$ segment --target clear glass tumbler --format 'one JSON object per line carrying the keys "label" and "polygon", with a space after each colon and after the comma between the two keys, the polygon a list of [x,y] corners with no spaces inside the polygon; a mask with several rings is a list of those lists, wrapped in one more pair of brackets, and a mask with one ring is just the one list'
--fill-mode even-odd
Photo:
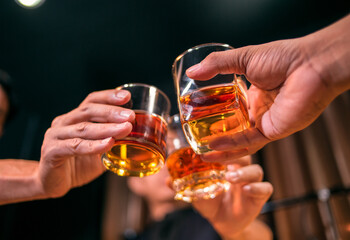
{"label": "clear glass tumbler", "polygon": [[209,142],[211,138],[227,134],[233,134],[242,131],[250,127],[247,105],[247,98],[246,93],[247,87],[245,77],[240,75],[234,74],[218,75],[207,81],[200,81],[189,78],[186,74],[186,69],[200,62],[212,52],[231,50],[234,48],[226,44],[216,43],[209,43],[197,46],[187,50],[176,58],[172,67],[173,77],[178,99],[178,103],[181,120],[186,137],[192,148],[198,154],[202,154],[211,151],[209,147]]}
{"label": "clear glass tumbler", "polygon": [[166,153],[167,119],[169,118],[170,106],[170,101],[166,95],[160,90],[153,86],[137,83],[130,83],[116,88],[119,89],[128,90],[131,94],[131,100],[124,106],[134,110],[136,116],[133,125],[132,132],[126,138],[122,139],[116,140],[115,145],[107,152],[102,155],[102,160],[105,167],[109,170],[121,176],[136,176],[141,177],[151,175],[157,173],[164,164]]}
{"label": "clear glass tumbler", "polygon": [[172,180],[172,186],[176,193],[175,198],[177,200],[181,200],[187,202],[191,202],[200,199],[211,199],[216,197],[216,196],[229,188],[230,184],[224,177],[226,170],[226,166],[219,163],[211,163],[202,161],[199,155],[194,152],[187,142],[182,129],[179,114],[172,116],[168,124],[168,131],[167,144],[168,156],[166,160],[166,165]]}

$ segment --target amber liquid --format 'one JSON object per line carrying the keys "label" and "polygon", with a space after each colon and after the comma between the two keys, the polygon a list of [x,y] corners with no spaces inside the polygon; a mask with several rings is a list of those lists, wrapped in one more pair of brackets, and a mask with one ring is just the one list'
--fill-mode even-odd
{"label": "amber liquid", "polygon": [[243,131],[250,126],[247,108],[247,103],[246,98],[241,87],[236,84],[227,84],[223,85],[218,85],[204,88],[194,91],[189,94],[180,97],[180,103],[181,113],[183,117],[183,122],[182,122],[185,134],[191,146],[198,155],[212,150],[208,146],[210,138],[217,136],[228,134],[232,134]]}
{"label": "amber liquid", "polygon": [[115,144],[110,151],[109,151],[102,156],[103,163],[107,169],[121,176],[136,176],[141,177],[151,175],[158,172],[164,164],[166,149],[167,124],[160,116],[148,113],[145,111],[135,110],[135,120],[132,131],[127,137],[121,140],[117,140]]}
{"label": "amber liquid", "polygon": [[175,199],[178,200],[182,200],[187,202],[191,202],[198,199],[210,199],[215,197],[220,193],[228,189],[229,183],[224,178],[224,174],[226,170],[226,166],[218,163],[214,163],[204,162],[201,160],[199,155],[195,154],[191,147],[186,147],[178,150],[171,154],[167,159],[166,163],[168,170],[173,182],[173,187],[176,192]]}

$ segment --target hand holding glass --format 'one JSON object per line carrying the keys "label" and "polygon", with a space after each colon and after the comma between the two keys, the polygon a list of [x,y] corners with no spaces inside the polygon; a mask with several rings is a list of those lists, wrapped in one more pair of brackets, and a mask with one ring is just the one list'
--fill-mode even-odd
{"label": "hand holding glass", "polygon": [[233,134],[244,130],[250,127],[247,107],[246,88],[245,78],[236,74],[218,75],[207,81],[199,81],[191,79],[186,74],[186,69],[198,63],[211,53],[217,51],[224,51],[234,49],[226,44],[214,43],[210,43],[193,47],[177,57],[172,67],[174,83],[176,88],[181,119],[185,134],[193,150],[198,154],[202,154],[211,151],[209,147],[209,140],[213,137],[228,134]]}
{"label": "hand holding glass", "polygon": [[201,160],[200,156],[194,153],[194,152],[188,144],[183,133],[179,115],[175,115],[169,120],[168,131],[168,138],[167,142],[168,156],[166,163],[169,173],[172,179],[172,186],[176,193],[175,198],[177,200],[182,200],[186,202],[191,202],[198,199],[211,199],[216,197],[216,196],[229,188],[230,183],[226,181],[224,176],[226,171],[226,166],[218,163],[205,162]]}
{"label": "hand holding glass", "polygon": [[133,83],[131,84],[126,84],[117,88],[118,89],[128,90],[131,94],[131,100],[124,106],[135,110],[135,119],[132,131],[126,138],[116,140],[115,144],[112,149],[102,155],[102,161],[106,168],[121,176],[136,176],[141,177],[151,175],[157,173],[164,164],[166,152],[166,146],[167,124],[165,120],[169,117],[170,107],[170,101],[166,95],[156,87],[144,84]]}

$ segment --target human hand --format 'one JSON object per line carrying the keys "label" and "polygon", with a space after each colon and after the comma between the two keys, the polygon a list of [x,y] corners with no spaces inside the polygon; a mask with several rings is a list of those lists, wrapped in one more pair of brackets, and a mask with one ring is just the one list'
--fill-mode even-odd
{"label": "human hand", "polygon": [[128,102],[130,98],[130,92],[123,90],[116,90],[115,89],[90,93],[83,102],[75,109],[54,119],[50,128],[46,132],[42,147],[38,174],[38,178],[44,193],[47,197],[59,197],[65,194],[72,188],[88,183],[103,173],[106,170],[101,161],[101,154],[108,150],[113,146],[115,139],[119,139],[128,135],[132,129],[131,122],[135,119],[134,111],[120,107],[120,106]]}
{"label": "human hand", "polygon": [[334,98],[344,91],[350,89],[350,30],[350,15],[340,21],[320,31],[302,38],[278,41],[265,44],[240,48],[211,54],[199,64],[194,66],[187,70],[187,75],[191,78],[198,80],[206,80],[220,73],[225,74],[231,73],[244,74],[248,81],[252,84],[248,91],[249,113],[252,127],[240,133],[213,138],[209,144],[210,148],[217,150],[203,155],[203,160],[214,161],[219,158],[226,163],[234,162],[235,158],[254,153],[269,142],[286,137],[310,125],[323,111]]}
{"label": "human hand", "polygon": [[[273,188],[271,184],[267,182],[261,182],[263,177],[263,172],[260,166],[256,164],[240,167],[233,165],[228,165],[228,171],[226,174],[226,178],[231,184],[230,189],[213,199],[205,200],[198,200],[193,202],[193,206],[198,210],[200,214],[208,220],[223,239],[239,239],[245,234],[245,236],[253,236],[243,232],[251,225],[259,214],[263,205],[269,198],[273,192]],[[253,237],[247,239],[264,239],[265,235],[268,239],[271,234],[269,231],[267,233],[259,232],[260,235],[264,235],[264,237],[259,238]],[[250,155],[245,157],[246,163],[250,159]],[[252,233],[257,232],[257,228]],[[244,161],[240,160],[241,164]]]}

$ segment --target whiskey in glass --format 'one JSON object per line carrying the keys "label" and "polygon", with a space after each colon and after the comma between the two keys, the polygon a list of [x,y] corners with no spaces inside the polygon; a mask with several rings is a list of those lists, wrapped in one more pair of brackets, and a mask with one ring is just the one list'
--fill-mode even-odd
{"label": "whiskey in glass", "polygon": [[197,81],[188,77],[185,72],[188,67],[198,63],[211,53],[217,51],[221,51],[232,50],[233,48],[226,44],[211,43],[197,46],[186,51],[176,58],[172,68],[174,81],[177,92],[179,109],[184,132],[193,150],[198,154],[202,154],[211,151],[209,144],[210,139],[219,136],[240,132],[250,127],[247,105],[247,99],[246,92],[247,88],[244,76],[234,74],[218,75],[213,78],[206,81]]}
{"label": "whiskey in glass", "polygon": [[165,94],[155,87],[143,84],[127,84],[119,88],[131,92],[131,100],[129,106],[135,111],[135,121],[132,123],[133,127],[131,133],[123,139],[118,139],[112,148],[102,155],[102,162],[107,169],[121,176],[136,176],[141,177],[151,175],[157,173],[164,164],[166,155],[166,147],[167,125],[166,119],[170,110],[170,102]]}
{"label": "whiskey in glass", "polygon": [[225,178],[226,166],[218,163],[205,162],[201,160],[200,156],[195,153],[186,141],[182,128],[179,115],[175,115],[169,120],[168,131],[168,138],[167,142],[168,156],[166,162],[167,167],[172,180],[172,186],[176,193],[175,198],[177,200],[181,200],[187,202],[191,202],[200,199],[211,199],[216,197],[216,196],[229,188],[230,184]]}

